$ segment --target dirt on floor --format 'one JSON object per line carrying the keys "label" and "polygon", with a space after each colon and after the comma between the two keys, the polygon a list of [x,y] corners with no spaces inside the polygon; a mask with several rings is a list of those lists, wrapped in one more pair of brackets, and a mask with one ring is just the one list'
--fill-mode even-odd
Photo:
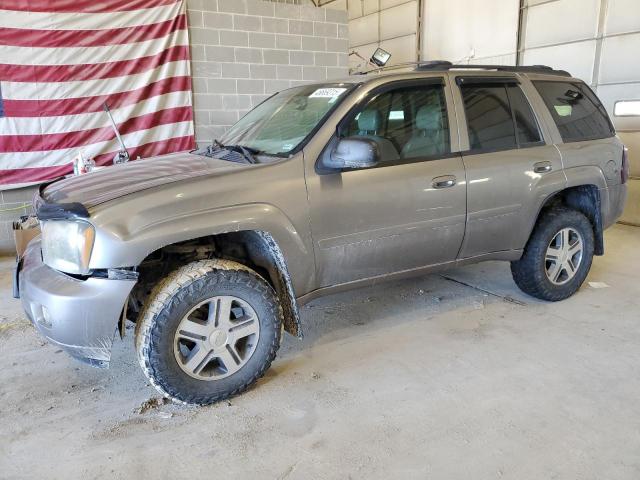
{"label": "dirt on floor", "polygon": [[80,364],[38,336],[11,295],[11,258],[0,259],[0,479],[194,478],[337,479],[419,478],[440,479],[640,479],[640,254],[640,228],[617,226],[607,232],[605,257],[596,258],[587,282],[573,298],[555,304],[540,302],[520,293],[511,280],[508,264],[492,262],[327,297],[313,302],[301,311],[306,337],[301,341],[286,335],[276,362],[257,386],[237,398],[208,407],[183,407],[167,402],[148,384],[135,359],[132,324],[124,340],[116,339],[110,370],[99,370]]}

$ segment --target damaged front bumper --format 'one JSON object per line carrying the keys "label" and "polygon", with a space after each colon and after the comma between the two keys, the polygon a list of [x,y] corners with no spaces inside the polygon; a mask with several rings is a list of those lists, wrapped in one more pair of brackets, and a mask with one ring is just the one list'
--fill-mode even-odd
{"label": "damaged front bumper", "polygon": [[24,310],[38,331],[50,341],[63,349],[75,358],[96,367],[106,368],[109,364],[114,335],[126,300],[136,282],[132,279],[114,279],[90,277],[83,280],[72,277],[50,268],[42,262],[40,239],[31,242],[18,266],[19,293]]}

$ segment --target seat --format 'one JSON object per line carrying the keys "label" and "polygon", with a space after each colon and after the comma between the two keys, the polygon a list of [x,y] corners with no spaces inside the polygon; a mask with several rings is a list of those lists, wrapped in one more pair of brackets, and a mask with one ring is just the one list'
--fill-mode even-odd
{"label": "seat", "polygon": [[415,122],[416,131],[409,141],[404,146],[401,153],[401,158],[423,157],[444,154],[446,149],[445,140],[445,133],[442,127],[442,111],[440,105],[424,105],[418,109]]}
{"label": "seat", "polygon": [[357,135],[361,137],[365,137],[376,141],[379,147],[381,162],[386,163],[398,160],[399,156],[398,151],[391,141],[386,138],[379,135],[382,125],[382,116],[378,110],[374,109],[369,109],[361,111],[357,120],[358,130]]}

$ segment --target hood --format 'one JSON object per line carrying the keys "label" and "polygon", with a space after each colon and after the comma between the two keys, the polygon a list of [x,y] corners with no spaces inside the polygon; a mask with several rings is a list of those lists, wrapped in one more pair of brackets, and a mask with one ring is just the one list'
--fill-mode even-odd
{"label": "hood", "polygon": [[85,175],[71,177],[63,180],[57,181],[44,188],[42,196],[48,203],[68,203],[79,202],[88,208],[135,192],[186,179],[208,175],[212,173],[221,173],[246,166],[246,165],[223,160],[209,158],[204,156],[182,152],[179,153],[147,158],[111,166]]}

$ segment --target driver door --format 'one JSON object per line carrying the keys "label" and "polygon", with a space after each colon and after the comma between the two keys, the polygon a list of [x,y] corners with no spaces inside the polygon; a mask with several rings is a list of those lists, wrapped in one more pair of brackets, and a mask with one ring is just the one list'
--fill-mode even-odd
{"label": "driver door", "polygon": [[375,138],[380,146],[381,156],[379,165],[373,168],[321,173],[311,165],[307,166],[307,188],[309,194],[311,225],[318,275],[319,287],[341,284],[455,261],[464,235],[466,208],[465,171],[460,154],[451,152],[453,141],[449,126],[455,124],[455,118],[446,105],[451,105],[450,93],[444,78],[426,78],[418,81],[394,82],[370,93],[341,123],[339,130],[342,137],[355,135]]}

